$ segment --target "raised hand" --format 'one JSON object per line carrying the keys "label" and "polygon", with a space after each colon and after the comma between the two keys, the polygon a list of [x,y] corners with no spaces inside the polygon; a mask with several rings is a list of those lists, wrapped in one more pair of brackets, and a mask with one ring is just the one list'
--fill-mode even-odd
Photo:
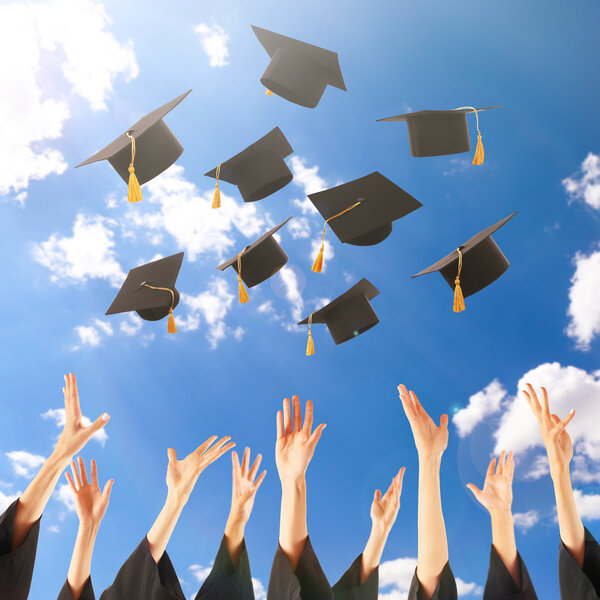
{"label": "raised hand", "polygon": [[484,506],[490,514],[500,512],[510,512],[511,510],[513,496],[512,491],[512,485],[514,473],[514,465],[513,452],[502,451],[496,465],[496,459],[494,458],[490,461],[482,491],[472,483],[467,484],[467,488],[473,493],[478,502]]}
{"label": "raised hand", "polygon": [[434,422],[421,405],[416,395],[412,390],[410,393],[404,385],[399,385],[398,389],[401,401],[412,431],[418,453],[420,458],[440,458],[447,446],[448,442],[448,416],[444,413],[440,419],[440,425],[436,426]]}
{"label": "raised hand", "polygon": [[170,494],[179,501],[187,502],[197,480],[202,471],[236,445],[233,441],[229,443],[230,437],[226,435],[213,445],[218,436],[212,436],[196,449],[182,460],[177,460],[176,452],[172,447],[167,450],[169,460],[166,479],[167,486]]}
{"label": "raised hand", "polygon": [[386,493],[382,496],[380,489],[376,489],[370,513],[373,526],[382,531],[389,533],[396,519],[400,505],[400,498],[405,467],[402,467],[398,473],[393,479]]}
{"label": "raised hand", "polygon": [[574,409],[562,420],[556,415],[550,413],[547,389],[541,387],[543,400],[540,405],[536,392],[531,384],[526,384],[528,389],[522,391],[532,411],[538,422],[540,431],[546,448],[549,461],[551,474],[554,476],[567,469],[573,456],[573,447],[571,439],[565,428],[575,415]]}
{"label": "raised hand", "polygon": [[83,458],[78,457],[77,462],[71,461],[72,476],[67,472],[65,474],[75,498],[76,511],[81,525],[86,525],[99,526],[108,506],[111,492],[114,480],[107,481],[102,492],[100,490],[98,479],[96,462],[92,459],[91,464],[91,478],[89,482]]}
{"label": "raised hand", "polygon": [[287,397],[283,402],[283,411],[278,411],[277,420],[276,464],[281,481],[293,479],[304,476],[326,424],[321,424],[311,433],[313,422],[313,405],[311,401],[307,401],[306,406],[304,424],[302,424],[300,402],[298,396],[292,396],[293,419],[290,410],[290,403]]}
{"label": "raised hand", "polygon": [[256,493],[263,481],[266,475],[266,470],[263,471],[257,479],[256,477],[262,459],[262,455],[258,454],[251,468],[250,465],[250,449],[246,447],[241,466],[236,451],[232,452],[233,479],[230,518],[240,522],[246,523],[250,516],[253,506]]}

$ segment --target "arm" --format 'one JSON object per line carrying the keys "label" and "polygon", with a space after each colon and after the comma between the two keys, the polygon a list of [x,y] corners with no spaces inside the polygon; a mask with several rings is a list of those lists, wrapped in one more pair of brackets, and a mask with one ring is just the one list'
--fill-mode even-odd
{"label": "arm", "polygon": [[225,530],[225,538],[234,569],[238,567],[244,536],[245,526],[251,514],[256,493],[266,475],[266,470],[255,480],[262,458],[259,453],[250,469],[250,449],[246,447],[241,466],[236,452],[232,452],[233,479],[231,508]]}
{"label": "arm", "polygon": [[76,380],[74,374],[65,375],[65,385],[63,389],[66,423],[58,441],[52,453],[42,466],[36,476],[19,499],[16,510],[12,550],[19,547],[27,536],[31,528],[40,518],[61,474],[67,466],[73,455],[80,451],[94,434],[105,426],[109,419],[109,415],[104,413],[94,422],[86,427],[83,423],[83,417],[80,407]]}
{"label": "arm", "polygon": [[99,487],[95,460],[91,460],[91,482],[88,482],[84,461],[79,456],[78,461],[79,473],[75,461],[71,462],[73,477],[66,472],[66,476],[75,498],[76,510],[80,522],[67,580],[73,599],[78,600],[86,585],[90,576],[91,559],[96,538],[100,524],[108,506],[113,480],[107,482],[102,493]]}
{"label": "arm", "polygon": [[212,447],[218,436],[213,436],[207,440],[193,452],[182,460],[178,462],[175,450],[170,447],[167,452],[169,460],[166,481],[168,490],[166,502],[147,535],[147,544],[154,560],[157,564],[163,555],[173,530],[201,472],[209,465],[235,446],[234,442],[226,443],[230,440],[229,436],[222,438]]}
{"label": "arm", "polygon": [[434,593],[442,571],[448,560],[448,550],[446,532],[442,510],[440,484],[440,473],[441,459],[448,442],[448,415],[441,415],[439,428],[424,410],[413,391],[408,391],[404,385],[398,387],[404,410],[409,421],[419,456],[418,528],[418,558],[417,575],[427,599]]}
{"label": "arm", "polygon": [[550,473],[554,486],[561,540],[567,549],[582,568],[585,551],[585,532],[576,505],[571,483],[569,465],[573,455],[573,448],[571,439],[565,428],[575,415],[573,409],[562,422],[558,416],[550,413],[547,390],[542,386],[543,403],[539,402],[533,386],[527,383],[528,391],[522,391],[530,407],[538,422],[549,460]]}
{"label": "arm", "polygon": [[379,564],[389,534],[397,516],[400,505],[400,498],[405,467],[402,467],[393,480],[385,495],[382,498],[380,490],[376,490],[371,509],[372,529],[362,556],[360,585],[362,585],[377,568]]}
{"label": "arm", "polygon": [[321,424],[311,433],[313,418],[313,407],[311,401],[307,401],[304,424],[302,425],[300,404],[298,396],[293,396],[293,421],[288,398],[283,401],[283,413],[279,410],[277,418],[276,462],[282,488],[279,543],[294,571],[297,566],[308,537],[306,498],[306,483],[305,474],[325,425]]}
{"label": "arm", "polygon": [[506,457],[506,452],[502,451],[496,467],[496,459],[491,460],[487,472],[483,490],[479,490],[474,484],[467,484],[468,488],[472,491],[476,498],[488,511],[491,518],[493,542],[494,547],[517,586],[521,588],[521,581],[511,508],[512,504],[512,484],[514,472],[514,463],[512,450]]}

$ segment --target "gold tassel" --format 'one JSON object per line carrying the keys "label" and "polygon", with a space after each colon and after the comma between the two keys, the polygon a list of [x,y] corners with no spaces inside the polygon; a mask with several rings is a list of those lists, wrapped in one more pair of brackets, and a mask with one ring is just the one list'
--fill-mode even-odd
{"label": "gold tassel", "polygon": [[313,264],[312,269],[313,272],[321,273],[322,271],[323,265],[323,261],[324,245],[321,245],[320,249]]}
{"label": "gold tassel", "polygon": [[242,253],[238,254],[237,264],[238,266],[238,273],[239,303],[246,303],[249,301],[249,297],[245,287],[242,281],[241,274],[241,259]]}
{"label": "gold tassel", "polygon": [[152,286],[144,282],[142,285],[151,289],[156,290],[167,291],[171,293],[172,299],[171,305],[169,310],[168,325],[168,334],[176,333],[177,330],[173,314],[173,307],[175,299],[174,291],[170,288],[162,287]]}
{"label": "gold tassel", "polygon": [[136,175],[135,174],[134,164],[135,154],[135,138],[127,132],[127,136],[131,139],[132,145],[132,153],[131,162],[128,170],[130,174],[128,184],[128,201],[131,203],[139,202],[143,199],[140,185]]}
{"label": "gold tassel", "polygon": [[173,309],[170,309],[169,313],[168,322],[168,333],[170,334],[175,333],[178,331],[177,330],[173,314]]}
{"label": "gold tassel", "polygon": [[314,344],[311,331],[312,327],[312,312],[308,319],[309,329],[308,334],[308,338],[306,350],[306,356],[311,356],[315,354],[315,351]]}
{"label": "gold tassel", "polygon": [[219,186],[219,182],[221,162],[216,169],[216,184],[212,204],[212,209],[221,208],[221,199]]}
{"label": "gold tassel", "polygon": [[273,92],[269,89],[266,89],[265,94],[265,95],[272,96],[273,96]]}
{"label": "gold tassel", "polygon": [[462,290],[460,284],[460,275],[462,267],[462,254],[459,248],[456,249],[459,255],[458,270],[455,282],[453,310],[456,313],[462,312],[466,309]]}
{"label": "gold tassel", "polygon": [[479,165],[483,164],[484,160],[484,149],[482,141],[482,137],[480,133],[478,133],[478,139],[475,154],[472,163],[474,165]]}

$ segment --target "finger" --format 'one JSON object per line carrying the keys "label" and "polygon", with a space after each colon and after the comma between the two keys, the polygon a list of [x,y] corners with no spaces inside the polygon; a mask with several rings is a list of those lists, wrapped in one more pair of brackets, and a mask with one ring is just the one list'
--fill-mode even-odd
{"label": "finger", "polygon": [[64,380],[65,384],[62,388],[63,395],[64,399],[65,411],[65,415],[67,419],[70,418],[70,395],[67,388],[68,384],[68,380],[66,375],[64,375]]}
{"label": "finger", "polygon": [[217,460],[236,445],[233,441],[227,444],[227,445],[215,452],[214,453],[212,448],[211,451],[205,455],[209,461],[208,464],[211,464]]}
{"label": "finger", "polygon": [[575,409],[572,409],[565,419],[561,421],[560,421],[558,425],[556,425],[555,432],[556,434],[560,434],[566,427],[568,425],[575,415]]}
{"label": "finger", "polygon": [[74,460],[72,460],[70,464],[74,482],[75,482],[78,491],[82,486],[77,469],[76,464]]}
{"label": "finger", "polygon": [[440,425],[439,427],[443,429],[447,429],[449,419],[447,414],[442,414],[440,418]]}
{"label": "finger", "polygon": [[71,410],[75,416],[81,416],[81,412],[78,391],[77,383],[75,375],[72,372],[69,376],[70,380],[70,394]]}
{"label": "finger", "polygon": [[406,467],[402,467],[399,472],[397,476],[398,480],[398,496],[400,496],[402,490],[403,480],[404,475],[406,470]]}
{"label": "finger", "polygon": [[79,468],[81,475],[81,480],[84,486],[89,484],[86,471],[85,464],[82,457],[80,455],[77,460]]}
{"label": "finger", "polygon": [[304,422],[302,429],[303,432],[310,438],[313,422],[313,404],[310,400],[306,402]]}
{"label": "finger", "polygon": [[176,451],[172,448],[168,448],[167,451],[169,463],[174,464],[177,462]]}
{"label": "finger", "polygon": [[69,485],[74,494],[76,494],[78,490],[77,489],[70,474],[67,472],[65,472],[65,475],[67,479]]}
{"label": "finger", "polygon": [[504,470],[504,464],[505,460],[506,452],[505,450],[502,450],[497,463],[496,474],[498,475],[502,475]]}
{"label": "finger", "polygon": [[314,446],[316,446],[320,438],[323,431],[326,427],[328,425],[324,424],[320,424],[315,430],[311,436],[308,442]]}
{"label": "finger", "polygon": [[425,413],[425,411],[419,401],[415,393],[411,390],[410,389],[409,393],[414,409],[414,410],[416,414],[420,414]]}
{"label": "finger", "polygon": [[224,437],[217,441],[213,446],[208,449],[207,454],[216,453],[220,451],[220,449],[232,438],[229,436],[224,436]]}
{"label": "finger", "polygon": [[102,493],[101,496],[106,505],[108,505],[112,488],[114,481],[113,479],[110,479],[105,485]]}
{"label": "finger", "polygon": [[396,478],[394,478],[383,496],[385,498],[384,499],[393,494],[394,489],[396,481]]}
{"label": "finger", "polygon": [[200,455],[202,454],[209,449],[212,444],[218,439],[218,435],[215,435],[210,437],[198,447],[197,446],[196,450],[193,452]]}
{"label": "finger", "polygon": [[481,503],[481,500],[480,500],[482,492],[478,487],[471,483],[468,483],[466,486],[474,495],[477,500],[477,501]]}
{"label": "finger", "polygon": [[547,390],[543,387],[541,387],[542,393],[542,412],[544,416],[547,420],[550,416],[550,412],[548,395]]}
{"label": "finger", "polygon": [[486,475],[486,479],[492,476],[494,473],[495,468],[496,460],[494,457],[490,462],[488,467]]}
{"label": "finger", "polygon": [[283,402],[283,407],[284,429],[286,435],[292,432],[292,419],[290,411],[290,402],[288,398],[285,398]]}
{"label": "finger", "polygon": [[[107,424],[110,419],[110,415],[107,413],[102,413],[95,421],[86,428],[89,431],[90,437],[96,432],[100,430]],[[80,415],[80,410],[79,413]]]}
{"label": "finger", "polygon": [[266,476],[267,472],[268,471],[264,470],[253,485],[253,493],[256,493]]}
{"label": "finger", "polygon": [[528,394],[530,398],[533,409],[537,416],[542,414],[542,409],[534,389],[531,384],[527,383],[526,385],[528,389]]}
{"label": "finger", "polygon": [[241,475],[241,469],[237,452],[233,451],[231,455],[232,459],[232,463],[233,473],[234,480],[240,477]]}
{"label": "finger", "polygon": [[99,489],[99,485],[97,473],[97,466],[96,462],[93,458],[91,461],[91,482],[93,486],[97,489]]}
{"label": "finger", "polygon": [[292,397],[293,411],[293,432],[299,432],[302,426],[301,409],[299,397],[295,395]]}
{"label": "finger", "polygon": [[254,481],[262,460],[262,455],[258,454],[250,470],[248,477],[249,481]]}
{"label": "finger", "polygon": [[407,390],[405,386],[402,384],[398,386],[399,394],[404,411],[407,417],[410,421],[415,414],[413,405]]}
{"label": "finger", "polygon": [[242,462],[241,473],[242,477],[247,477],[249,469],[250,453],[250,448],[246,447],[244,451]]}
{"label": "finger", "polygon": [[277,436],[277,440],[283,439],[284,435],[283,418],[283,414],[282,411],[278,411],[276,416]]}
{"label": "finger", "polygon": [[512,482],[514,474],[514,454],[512,450],[508,453],[508,457],[506,462],[505,473],[509,479],[512,484]]}
{"label": "finger", "polygon": [[375,502],[379,502],[381,499],[381,491],[378,489],[376,489],[374,495],[374,500]]}

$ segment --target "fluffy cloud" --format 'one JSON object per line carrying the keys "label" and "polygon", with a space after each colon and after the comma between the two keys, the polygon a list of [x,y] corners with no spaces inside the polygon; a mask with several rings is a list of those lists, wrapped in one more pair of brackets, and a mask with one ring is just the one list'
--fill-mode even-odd
{"label": "fluffy cloud", "polygon": [[73,346],[72,350],[79,350],[83,346],[95,347],[99,346],[104,336],[112,336],[114,332],[111,325],[98,319],[94,319],[93,325],[82,325],[74,327],[79,339],[80,345]]}
{"label": "fluffy cloud", "polygon": [[470,397],[467,407],[460,410],[454,415],[452,420],[458,431],[459,437],[464,437],[471,433],[476,426],[490,415],[499,412],[501,404],[507,393],[497,379],[494,379],[488,386]]}
{"label": "fluffy cloud", "polygon": [[28,478],[32,478],[44,462],[45,461],[45,457],[33,454],[26,451],[13,451],[5,453],[9,459],[16,475]]}
{"label": "fluffy cloud", "polygon": [[76,512],[76,507],[74,498],[73,493],[68,483],[64,484],[60,484],[55,490],[53,494],[53,498],[64,505],[69,512]]}
{"label": "fluffy cloud", "polygon": [[535,525],[539,520],[539,513],[535,510],[531,510],[524,513],[515,513],[513,516],[514,526],[524,531],[526,531]]}
{"label": "fluffy cloud", "polygon": [[0,514],[4,512],[17,498],[19,498],[22,492],[20,490],[14,494],[5,494],[0,489]]}
{"label": "fluffy cloud", "polygon": [[[64,408],[59,408],[55,409],[50,409],[39,416],[46,420],[50,419],[55,421],[57,427],[62,430],[66,422],[65,412]],[[104,428],[94,433],[91,439],[94,439],[102,445],[100,446],[104,446],[108,436]],[[87,426],[91,424],[91,420],[86,416],[82,416],[82,425]]]}
{"label": "fluffy cloud", "polygon": [[580,490],[574,489],[574,494],[575,500],[580,516],[582,520],[595,520],[600,519],[600,494],[585,494]]}
{"label": "fluffy cloud", "polygon": [[470,595],[481,595],[483,592],[483,588],[475,583],[471,582],[466,582],[460,578],[456,576],[456,583],[458,595],[459,598]]}
{"label": "fluffy cloud", "polygon": [[590,152],[582,163],[580,172],[572,176],[562,180],[563,187],[568,194],[571,200],[582,200],[592,208],[600,210],[600,155]]}
{"label": "fluffy cloud", "polygon": [[136,314],[132,313],[128,313],[128,317],[126,321],[122,321],[120,324],[120,331],[126,335],[131,336],[135,335],[139,332],[142,327],[142,319]]}
{"label": "fluffy cloud", "polygon": [[199,36],[202,47],[209,59],[209,63],[211,67],[222,67],[228,64],[229,51],[227,47],[228,36],[220,25],[213,24],[211,27],[205,23],[200,23],[193,29]]}
{"label": "fluffy cloud", "polygon": [[531,480],[536,480],[541,478],[549,474],[550,470],[547,455],[544,453],[537,456],[531,466],[529,470],[523,478]]}
{"label": "fluffy cloud", "polygon": [[595,336],[600,335],[600,247],[588,255],[578,252],[574,258],[575,272],[571,280],[571,286],[569,290],[569,301],[568,314],[570,321],[566,330],[566,334],[575,340],[578,347],[583,350],[589,350],[591,343]]}
{"label": "fluffy cloud", "polygon": [[284,286],[284,290],[285,298],[291,303],[291,312],[294,323],[293,327],[295,330],[295,323],[303,318],[302,313],[304,306],[302,295],[301,285],[295,270],[289,266],[285,265],[279,272],[279,275]]}
{"label": "fluffy cloud", "polygon": [[[318,173],[320,167],[316,166],[308,167],[304,158],[295,155],[289,160],[289,165],[294,177],[293,182],[296,186],[302,188],[305,196],[326,189],[328,183]],[[294,204],[301,209],[303,214],[318,214],[317,210],[307,197],[302,200],[294,200]]]}
{"label": "fluffy cloud", "polygon": [[[132,43],[120,44],[106,28],[112,23],[102,4],[91,0],[51,0],[44,2],[13,2],[0,6],[0,52],[11,59],[0,62],[0,78],[11,92],[0,96],[0,113],[6,116],[0,140],[0,195],[14,194],[14,199],[22,204],[27,196],[26,190],[31,180],[43,179],[49,175],[63,173],[67,165],[61,152],[50,145],[50,141],[60,138],[64,124],[69,117],[68,99],[74,95],[84,98],[94,110],[106,108],[106,101],[112,91],[114,79],[119,75],[128,80],[138,75],[138,70]],[[44,64],[57,64],[60,71],[59,77],[42,69]]]}
{"label": "fluffy cloud", "polygon": [[61,237],[57,234],[53,234],[45,241],[33,246],[33,259],[50,270],[52,281],[63,283],[75,283],[84,282],[91,278],[107,279],[113,286],[118,287],[126,277],[116,258],[114,247],[114,233],[115,221],[99,215],[88,217],[80,213],[76,217],[73,227],[73,232],[72,236]]}
{"label": "fluffy cloud", "polygon": [[307,218],[303,217],[296,217],[290,221],[288,225],[289,232],[292,234],[293,239],[306,238],[310,237],[311,233],[311,229]]}

